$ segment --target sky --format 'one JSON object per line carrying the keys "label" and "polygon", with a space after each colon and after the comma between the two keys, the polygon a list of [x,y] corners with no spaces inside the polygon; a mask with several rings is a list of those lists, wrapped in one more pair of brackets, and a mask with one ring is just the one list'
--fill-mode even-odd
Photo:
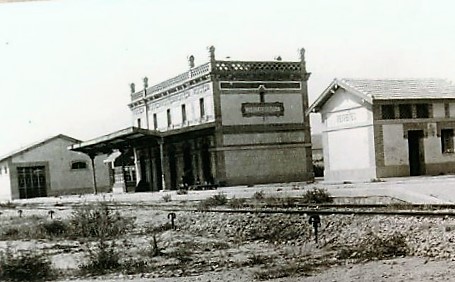
{"label": "sky", "polygon": [[[303,47],[306,51],[307,68],[312,74],[309,81],[309,99],[311,104],[335,78],[442,78],[455,81],[455,1],[389,0],[376,1],[362,0],[279,0],[61,0],[10,2],[0,1],[0,155],[50,136],[64,134],[80,140],[88,140],[132,125],[130,111],[127,105],[130,100],[130,82],[141,88],[143,77],[148,76],[150,86],[188,70],[187,56],[194,54],[196,65],[208,62],[207,46],[215,46],[217,59],[270,60],[277,56],[289,61],[299,61],[298,50]],[[320,131],[317,113],[312,118],[313,132]]]}

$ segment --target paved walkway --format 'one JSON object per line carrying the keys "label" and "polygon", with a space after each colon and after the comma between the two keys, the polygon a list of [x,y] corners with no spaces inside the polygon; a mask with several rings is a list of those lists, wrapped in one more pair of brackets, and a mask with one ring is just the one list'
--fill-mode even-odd
{"label": "paved walkway", "polygon": [[198,191],[191,191],[186,195],[177,195],[175,191],[165,191],[150,193],[128,193],[120,194],[104,193],[96,195],[67,196],[59,197],[39,198],[23,200],[15,200],[14,203],[48,203],[52,204],[59,203],[80,203],[86,201],[92,201],[113,200],[123,202],[147,203],[157,201],[163,201],[163,196],[170,193],[172,200],[185,200],[190,201],[203,199],[219,193],[225,193],[228,198],[236,197],[239,198],[249,198],[259,191],[263,191],[269,195],[292,196],[299,196],[306,190],[316,188],[325,188],[332,196],[339,197],[391,197],[412,203],[423,204],[455,204],[455,175],[448,176],[427,176],[417,177],[387,178],[380,182],[354,183],[350,184],[336,183],[327,183],[323,181],[318,181],[314,183],[302,183],[304,182],[261,185],[256,185],[252,187],[242,186],[220,188],[216,190]]}

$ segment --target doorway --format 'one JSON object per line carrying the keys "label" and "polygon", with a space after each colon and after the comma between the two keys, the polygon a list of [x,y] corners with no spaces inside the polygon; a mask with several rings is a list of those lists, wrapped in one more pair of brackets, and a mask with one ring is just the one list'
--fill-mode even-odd
{"label": "doorway", "polygon": [[191,148],[189,144],[185,144],[183,148],[183,168],[184,172],[183,177],[183,181],[188,185],[192,185],[194,184],[193,163],[193,157],[191,152]]}
{"label": "doorway", "polygon": [[170,186],[171,184],[170,190],[176,190],[177,188],[177,169],[176,156],[175,147],[172,145],[170,145],[168,151],[169,164],[170,182]]}
{"label": "doorway", "polygon": [[29,167],[17,167],[18,180],[19,192],[20,199],[23,199],[39,197],[46,197],[47,195],[46,183],[45,170],[45,166],[33,166]]}
{"label": "doorway", "polygon": [[408,140],[409,162],[410,176],[416,176],[421,175],[425,173],[425,167],[424,148],[423,139],[424,137],[423,130],[413,130],[408,132]]}

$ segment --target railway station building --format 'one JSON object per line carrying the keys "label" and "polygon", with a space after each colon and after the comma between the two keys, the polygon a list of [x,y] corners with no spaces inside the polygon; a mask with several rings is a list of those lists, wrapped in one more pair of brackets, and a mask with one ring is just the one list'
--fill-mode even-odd
{"label": "railway station building", "polygon": [[271,61],[249,61],[219,60],[215,58],[215,49],[212,45],[209,49],[209,61],[196,67],[193,55],[188,58],[189,69],[178,75],[155,85],[149,86],[147,77],[143,81],[143,87],[138,91],[133,83],[130,90],[131,101],[128,105],[132,115],[132,126],[107,135],[70,146],[71,150],[82,152],[92,156],[118,151],[123,155],[131,155],[120,161],[114,160],[115,177],[114,190],[128,190],[124,175],[126,170],[135,172],[136,189],[143,191],[173,190],[183,183],[191,185],[200,183],[226,185],[246,185],[264,183],[303,181],[313,179],[310,126],[309,119],[306,113],[308,109],[307,83],[310,75],[307,71],[303,48],[300,53],[300,61],[283,61],[279,58]]}
{"label": "railway station building", "polygon": [[455,173],[455,152],[454,141],[455,119],[455,87],[451,82],[440,79],[389,79],[385,80],[351,79],[335,79],[309,108],[309,112],[316,112],[321,114],[323,125],[322,135],[324,160],[324,180],[337,181],[368,180],[387,177],[449,174]]}

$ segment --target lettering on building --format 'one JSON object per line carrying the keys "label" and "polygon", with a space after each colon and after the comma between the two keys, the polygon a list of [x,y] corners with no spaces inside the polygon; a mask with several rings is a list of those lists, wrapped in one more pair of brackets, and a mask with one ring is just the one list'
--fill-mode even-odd
{"label": "lettering on building", "polygon": [[259,116],[263,117],[268,116],[283,116],[284,114],[284,107],[283,103],[279,102],[275,102],[271,103],[267,102],[264,102],[260,103],[242,103],[241,109],[243,117],[248,117]]}
{"label": "lettering on building", "polygon": [[337,115],[336,119],[337,123],[341,124],[344,123],[348,123],[353,122],[357,120],[356,113],[347,113],[343,114]]}

